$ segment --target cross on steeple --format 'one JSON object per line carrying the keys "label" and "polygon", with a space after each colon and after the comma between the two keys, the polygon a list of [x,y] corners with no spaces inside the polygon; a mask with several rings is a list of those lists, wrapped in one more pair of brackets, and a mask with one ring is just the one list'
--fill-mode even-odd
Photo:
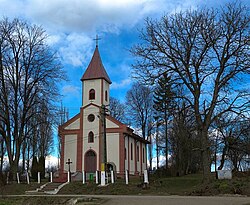
{"label": "cross on steeple", "polygon": [[96,47],[98,47],[98,41],[102,39],[98,37],[98,36],[97,34],[95,39],[92,39],[96,41]]}

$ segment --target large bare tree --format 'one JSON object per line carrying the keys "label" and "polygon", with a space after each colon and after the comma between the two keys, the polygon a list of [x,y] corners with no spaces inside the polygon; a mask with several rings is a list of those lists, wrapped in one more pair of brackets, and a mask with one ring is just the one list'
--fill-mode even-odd
{"label": "large bare tree", "polygon": [[21,148],[22,144],[29,135],[26,131],[33,130],[29,127],[33,124],[36,128],[38,125],[31,121],[37,116],[41,110],[36,108],[44,101],[49,103],[53,101],[58,94],[57,82],[65,77],[58,60],[55,52],[47,45],[46,41],[48,37],[44,30],[39,26],[33,25],[18,19],[10,20],[5,18],[0,21],[0,104],[2,105],[0,108],[0,132],[3,137],[6,147],[10,165],[10,170],[14,175],[17,170],[20,157]]}
{"label": "large bare tree", "polygon": [[227,112],[233,112],[238,113],[249,109],[249,90],[244,89],[244,80],[249,80],[250,65],[249,50],[250,46],[249,25],[250,20],[248,9],[237,2],[233,4],[228,4],[219,10],[207,9],[190,10],[165,16],[158,20],[147,19],[145,23],[145,30],[142,30],[141,35],[142,42],[131,49],[132,54],[137,57],[137,61],[134,65],[134,74],[138,78],[151,83],[163,73],[167,72],[171,77],[176,87],[183,87],[185,95],[179,97],[185,98],[194,111],[196,120],[197,133],[201,140],[201,145],[200,149],[202,157],[204,180],[211,180],[210,169],[211,162],[210,147],[208,133],[210,126],[213,121]]}
{"label": "large bare tree", "polygon": [[135,126],[141,130],[143,139],[146,139],[147,135],[148,128],[150,115],[152,114],[153,104],[153,98],[151,89],[137,82],[132,85],[131,89],[127,92],[126,96],[127,116],[131,122],[133,126]]}

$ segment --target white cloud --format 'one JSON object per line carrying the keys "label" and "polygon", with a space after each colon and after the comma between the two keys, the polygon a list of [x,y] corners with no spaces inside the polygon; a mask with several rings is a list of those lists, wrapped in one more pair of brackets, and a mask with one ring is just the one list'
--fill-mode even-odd
{"label": "white cloud", "polygon": [[8,0],[0,0],[1,7],[0,9],[0,13],[7,16],[15,17],[24,17],[34,22],[34,21],[49,29],[66,32],[83,32],[92,33],[97,31],[117,33],[123,27],[129,29],[137,24],[141,20],[150,15],[161,15],[165,12],[170,12],[175,10],[179,10],[179,8],[195,7],[197,4],[195,0],[133,0],[77,0],[54,0],[50,1],[46,0],[12,0],[11,2]]}
{"label": "white cloud", "polygon": [[78,97],[81,96],[81,88],[76,86],[71,85],[67,85],[62,88],[62,93],[66,96],[70,95],[71,99],[74,95],[74,97]]}
{"label": "white cloud", "polygon": [[178,5],[192,5],[195,0],[177,0],[177,4],[172,0],[104,0],[50,0],[0,0],[0,15],[11,17],[9,18],[18,17],[29,20],[31,23],[39,24],[46,29],[50,36],[48,42],[51,45],[58,45],[58,50],[64,64],[69,64],[75,66],[88,66],[83,64],[90,60],[94,43],[92,38],[96,33],[100,34],[105,33],[119,33],[123,29],[132,29],[147,16],[161,16],[165,12],[175,9]]}
{"label": "white cloud", "polygon": [[120,82],[113,82],[111,85],[111,89],[119,89],[124,88],[131,84],[131,80],[129,79],[125,79]]}
{"label": "white cloud", "polygon": [[[159,158],[159,167],[161,167],[165,165],[166,161],[166,157],[162,155],[160,155]],[[157,157],[153,157],[155,158],[152,158],[152,168],[154,168],[155,167],[156,169],[157,165]],[[149,162],[148,160],[148,164],[149,166]]]}
{"label": "white cloud", "polygon": [[45,163],[45,168],[58,167],[59,162],[60,164],[60,159],[57,157],[50,155],[48,156],[46,156]]}
{"label": "white cloud", "polygon": [[74,66],[83,66],[83,62],[84,63],[89,60],[91,55],[92,55],[93,44],[93,40],[84,34],[82,33],[70,33],[69,35],[65,36],[62,37],[61,44],[59,49],[59,53],[64,63],[73,65]]}

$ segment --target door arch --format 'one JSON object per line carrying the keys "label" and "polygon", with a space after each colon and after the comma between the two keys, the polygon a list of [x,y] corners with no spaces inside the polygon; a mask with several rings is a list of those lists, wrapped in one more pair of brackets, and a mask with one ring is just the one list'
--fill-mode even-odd
{"label": "door arch", "polygon": [[92,150],[90,150],[85,153],[84,163],[85,161],[84,165],[86,173],[95,173],[95,172],[97,169],[97,160],[96,153]]}

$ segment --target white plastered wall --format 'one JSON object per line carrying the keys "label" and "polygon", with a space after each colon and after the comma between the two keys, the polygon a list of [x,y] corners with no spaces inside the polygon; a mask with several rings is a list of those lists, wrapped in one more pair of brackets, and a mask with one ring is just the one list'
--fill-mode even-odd
{"label": "white plastered wall", "polygon": [[116,171],[120,171],[119,168],[120,168],[119,163],[120,150],[119,149],[119,133],[107,133],[106,137],[107,141],[107,162],[113,162],[116,166]]}
{"label": "white plastered wall", "polygon": [[106,120],[106,127],[109,128],[119,128],[119,126],[115,123],[107,119]]}
{"label": "white plastered wall", "polygon": [[[130,137],[129,142],[129,148],[130,156],[129,154],[130,158],[130,174],[134,174],[135,170],[135,161],[134,160],[136,160],[135,151],[134,153],[135,147],[134,139]],[[133,159],[132,161],[131,158],[131,142],[133,146],[132,154],[133,152]]]}
{"label": "white plastered wall", "polygon": [[[136,146],[138,146],[139,149],[137,150],[137,147],[136,149],[136,155],[137,167],[137,171],[141,173],[142,169],[141,171],[141,154],[142,156],[141,147],[141,142],[140,141],[136,143]],[[137,160],[137,155],[139,158],[139,160]],[[139,150],[139,153],[137,153],[138,150]]]}
{"label": "white plastered wall", "polygon": [[[100,137],[99,128],[99,117],[98,119],[99,112],[99,108],[98,108],[94,106],[90,106],[85,109],[84,108],[83,117],[83,157],[82,166],[84,171],[84,157],[86,152],[91,149],[95,151],[97,155],[97,168],[98,170],[99,154],[99,135]],[[88,140],[88,134],[91,130],[94,134],[94,143],[89,143]],[[88,119],[87,120],[89,114],[93,114],[95,116],[95,120],[93,122],[89,122]]]}
{"label": "white plastered wall", "polygon": [[67,130],[78,129],[80,129],[80,119],[79,118],[77,119],[73,122],[64,128]]}
{"label": "white plastered wall", "polygon": [[[125,160],[126,158],[125,163],[125,170],[128,170],[128,136],[126,136],[125,139],[125,143],[126,155]],[[122,169],[121,171],[123,171]]]}
{"label": "white plastered wall", "polygon": [[[105,105],[109,105],[109,101],[110,93],[109,89],[110,85],[106,80],[103,80],[103,104]],[[105,91],[107,91],[107,97],[108,97],[106,102],[105,100]]]}
{"label": "white plastered wall", "polygon": [[76,170],[76,166],[77,160],[76,162],[77,142],[77,135],[65,135],[65,148],[64,157],[65,161],[64,168],[65,171],[68,171],[68,165],[66,163],[68,160],[69,158],[72,163],[70,166],[72,172],[75,172]]}
{"label": "white plastered wall", "polygon": [[[91,102],[100,106],[101,106],[101,79],[97,79],[93,80],[85,80],[83,83],[83,88],[82,86],[83,93],[82,98],[83,106],[85,106],[91,103]],[[95,91],[95,100],[89,100],[89,91],[92,89],[96,90]]]}

